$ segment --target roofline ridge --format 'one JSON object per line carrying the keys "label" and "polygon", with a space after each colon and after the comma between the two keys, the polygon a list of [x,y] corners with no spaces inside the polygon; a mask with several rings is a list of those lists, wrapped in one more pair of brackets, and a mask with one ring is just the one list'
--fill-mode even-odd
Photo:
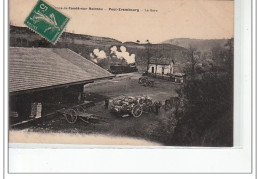
{"label": "roofline ridge", "polygon": [[72,50],[68,48],[65,48],[77,55],[83,58],[84,58],[89,61],[96,65],[97,65],[97,64],[86,58]]}

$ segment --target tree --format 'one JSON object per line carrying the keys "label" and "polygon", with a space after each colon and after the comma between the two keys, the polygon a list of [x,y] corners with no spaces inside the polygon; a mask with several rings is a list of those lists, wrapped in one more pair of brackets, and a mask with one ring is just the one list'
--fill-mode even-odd
{"label": "tree", "polygon": [[202,79],[192,79],[187,81],[187,82],[179,92],[180,95],[182,95],[186,102],[185,107],[185,113],[179,120],[173,136],[173,140],[175,145],[195,145],[199,146],[203,145],[216,146],[232,146],[232,113],[233,99],[232,101],[233,92],[229,89],[232,89],[232,83],[226,74],[220,76],[212,75],[211,73],[207,73],[203,75]]}
{"label": "tree", "polygon": [[215,65],[214,66],[214,70],[217,72],[223,71],[223,69],[225,62],[226,54],[226,50],[225,48],[220,46],[221,45],[217,45],[211,49],[212,59]]}
{"label": "tree", "polygon": [[[186,102],[184,108],[184,114],[178,119],[178,123],[175,129],[172,140],[174,145],[209,146],[232,146],[233,142],[233,56],[233,39],[229,39],[224,47],[216,47],[212,49],[212,58],[215,61],[210,61],[209,64],[219,62],[225,60],[225,61],[219,64],[223,67],[224,71],[217,71],[210,68],[208,72],[204,72],[200,74],[201,78],[189,78],[177,93],[184,98]],[[195,75],[197,62],[196,55],[198,55],[195,50],[192,48],[189,49],[191,57],[189,71],[191,75]]]}
{"label": "tree", "polygon": [[233,72],[234,68],[233,70],[234,66],[233,64],[234,62],[234,38],[230,38],[232,39],[228,39],[227,43],[225,44],[225,48],[226,47],[228,51],[226,56],[228,68],[228,71],[231,78],[233,78]]}
{"label": "tree", "polygon": [[185,73],[191,77],[191,78],[195,78],[196,70],[196,66],[198,62],[199,57],[197,53],[196,55],[197,50],[196,52],[196,48],[195,48],[191,46],[190,46],[188,50],[189,59],[190,59],[188,63],[190,64],[187,67],[186,65],[185,72]]}

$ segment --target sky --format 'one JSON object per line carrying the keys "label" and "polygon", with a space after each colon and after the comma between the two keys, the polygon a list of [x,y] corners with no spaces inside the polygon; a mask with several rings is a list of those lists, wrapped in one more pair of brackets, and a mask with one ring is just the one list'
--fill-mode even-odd
{"label": "sky", "polygon": [[[60,9],[60,11],[70,18],[65,31],[96,36],[107,37],[113,38],[123,42],[128,41],[134,41],[138,40],[142,42],[148,40],[152,43],[159,43],[163,41],[175,38],[217,39],[224,38],[230,38],[234,36],[234,1],[230,0],[108,0],[46,0],[46,2],[57,8],[66,7],[69,9]],[[9,16],[11,24],[19,26],[26,26],[22,24],[38,0],[9,0]],[[139,12],[131,11],[132,12],[120,11],[110,11],[109,8],[124,8],[139,9]],[[69,7],[73,8],[77,7],[84,8],[103,8],[103,10],[70,10]],[[150,9],[157,10],[157,12],[151,12]],[[150,10],[145,13],[145,9]]]}

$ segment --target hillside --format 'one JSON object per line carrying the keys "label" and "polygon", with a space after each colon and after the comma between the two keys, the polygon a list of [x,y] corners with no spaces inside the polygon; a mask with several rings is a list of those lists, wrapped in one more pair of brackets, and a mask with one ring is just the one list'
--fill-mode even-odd
{"label": "hillside", "polygon": [[124,46],[129,54],[135,54],[135,59],[136,65],[139,71],[143,71],[146,67],[148,56],[148,50],[151,56],[162,57],[168,57],[173,59],[179,63],[185,63],[188,59],[188,52],[185,48],[167,43],[159,44],[151,44],[149,45],[145,44],[141,44],[133,42],[127,42],[123,43],[115,39],[110,38],[106,37],[99,37],[87,35],[79,34],[64,32],[61,36],[57,43],[54,45],[50,43],[43,38],[33,32],[26,27],[10,26],[10,47],[35,47],[58,48],[68,48],[88,59],[91,59],[90,55],[95,48],[101,51],[104,51],[107,57],[111,56],[111,48],[115,45],[119,51],[119,46]]}
{"label": "hillside", "polygon": [[186,48],[193,47],[197,48],[197,50],[202,51],[208,51],[215,47],[219,46],[223,48],[227,41],[227,39],[208,39],[204,40],[202,39],[198,39],[180,38],[174,38],[176,39],[172,39],[162,42],[165,43],[166,43],[179,46]]}
{"label": "hillside", "polygon": [[[75,40],[76,42],[77,43],[89,45],[98,44],[102,44],[104,43],[109,44],[109,43],[113,44],[117,44],[122,43],[119,41],[111,38],[103,37],[99,37],[87,35],[71,33],[67,32],[63,32],[59,40],[59,42],[65,42],[69,40]],[[29,41],[32,41],[42,39],[39,35],[33,32],[26,27],[23,27],[13,26],[11,24],[10,29],[10,38],[14,37],[25,38]]]}

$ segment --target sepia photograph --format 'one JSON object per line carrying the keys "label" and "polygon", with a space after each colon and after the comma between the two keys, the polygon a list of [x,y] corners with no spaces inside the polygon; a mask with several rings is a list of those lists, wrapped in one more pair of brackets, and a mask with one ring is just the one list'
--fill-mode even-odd
{"label": "sepia photograph", "polygon": [[216,147],[233,147],[234,109],[234,0],[130,0],[113,1],[96,0],[9,0],[9,35],[8,64],[8,82],[9,104],[8,109],[9,143],[73,144],[95,145],[152,146]]}

